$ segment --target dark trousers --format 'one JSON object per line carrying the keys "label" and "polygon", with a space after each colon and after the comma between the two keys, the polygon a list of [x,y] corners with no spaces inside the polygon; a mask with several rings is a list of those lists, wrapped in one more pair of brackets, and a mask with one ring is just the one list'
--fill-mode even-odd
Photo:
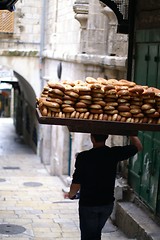
{"label": "dark trousers", "polygon": [[107,220],[111,214],[113,209],[113,202],[112,204],[101,206],[88,207],[86,206],[79,206],[79,216],[80,224],[81,236],[81,240],[101,240],[101,232]]}

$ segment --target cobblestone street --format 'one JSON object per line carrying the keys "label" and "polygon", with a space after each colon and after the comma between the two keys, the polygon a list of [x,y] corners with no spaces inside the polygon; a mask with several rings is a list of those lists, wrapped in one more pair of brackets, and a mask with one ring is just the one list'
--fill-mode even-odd
{"label": "cobblestone street", "polygon": [[[12,119],[8,118],[0,118],[0,239],[29,240],[33,239],[36,240],[76,240],[80,239],[79,225],[77,207],[78,209],[78,200],[71,201],[63,198],[62,189],[65,187],[62,181],[56,176],[50,176],[47,170],[41,162],[38,156],[32,152],[33,151],[22,142],[24,141],[16,135]],[[128,239],[110,222],[108,222],[105,227],[103,233],[102,240],[123,240]]]}

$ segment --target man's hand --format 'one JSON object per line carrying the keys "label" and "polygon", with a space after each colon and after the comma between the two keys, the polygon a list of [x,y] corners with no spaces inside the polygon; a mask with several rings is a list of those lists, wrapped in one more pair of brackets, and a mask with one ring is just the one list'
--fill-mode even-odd
{"label": "man's hand", "polygon": [[143,147],[141,143],[141,142],[137,136],[130,136],[130,138],[131,144],[135,145],[137,147],[138,151],[142,151]]}
{"label": "man's hand", "polygon": [[67,193],[68,192],[64,193],[64,198],[67,199],[72,199],[70,200],[78,199],[79,198],[79,194],[78,193],[75,195],[71,197],[69,192]]}
{"label": "man's hand", "polygon": [[64,198],[73,199],[71,200],[76,199],[77,199],[77,194],[80,189],[80,184],[76,184],[72,183],[70,187],[70,191],[68,192],[64,192]]}
{"label": "man's hand", "polygon": [[69,198],[69,192],[64,192],[64,198],[67,199]]}

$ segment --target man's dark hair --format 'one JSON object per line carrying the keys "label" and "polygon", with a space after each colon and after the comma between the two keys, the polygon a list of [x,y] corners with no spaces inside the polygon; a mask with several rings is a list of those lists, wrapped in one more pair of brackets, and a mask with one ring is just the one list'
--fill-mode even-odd
{"label": "man's dark hair", "polygon": [[96,134],[91,134],[91,138],[92,136],[96,142],[102,142],[106,141],[106,140],[108,137],[108,135]]}

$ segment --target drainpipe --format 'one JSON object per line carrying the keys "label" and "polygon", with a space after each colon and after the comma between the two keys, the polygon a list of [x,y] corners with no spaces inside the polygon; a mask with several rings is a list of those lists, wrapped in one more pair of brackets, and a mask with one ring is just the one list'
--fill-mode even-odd
{"label": "drainpipe", "polygon": [[71,174],[71,161],[72,147],[72,135],[73,134],[69,133],[69,150],[68,163],[68,176],[72,175]]}
{"label": "drainpipe", "polygon": [[40,69],[40,74],[41,86],[41,90],[42,90],[44,85],[43,80],[43,72],[44,68],[43,63],[44,65],[43,60],[43,53],[45,42],[45,30],[46,14],[47,7],[48,3],[47,5],[48,1],[46,0],[41,0],[42,7],[41,22],[40,38],[40,48],[39,61],[40,67],[39,65]]}

